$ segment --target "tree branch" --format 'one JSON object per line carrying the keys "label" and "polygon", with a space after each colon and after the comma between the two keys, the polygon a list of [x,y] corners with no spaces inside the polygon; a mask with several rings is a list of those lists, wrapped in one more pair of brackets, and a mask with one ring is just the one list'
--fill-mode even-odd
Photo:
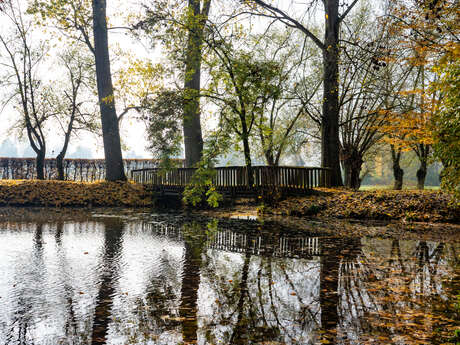
{"label": "tree branch", "polygon": [[[276,14],[275,18],[277,18],[285,23],[285,21],[292,23],[292,27],[294,27],[300,30],[314,42],[320,49],[325,50],[326,48],[322,41],[315,36],[312,32],[305,27],[305,26],[295,19],[291,17],[283,11],[261,0],[252,0],[257,4],[270,11],[271,13]],[[262,15],[264,14],[255,13],[255,15]],[[354,1],[357,2],[357,0]]]}
{"label": "tree branch", "polygon": [[338,21],[339,23],[344,20],[344,19],[349,13],[352,9],[357,3],[360,0],[354,0],[353,2],[339,18]]}
{"label": "tree branch", "polygon": [[118,116],[118,122],[120,122],[124,116],[125,115],[131,110],[135,110],[139,112],[145,108],[146,107],[140,106],[132,106],[125,108],[122,113]]}

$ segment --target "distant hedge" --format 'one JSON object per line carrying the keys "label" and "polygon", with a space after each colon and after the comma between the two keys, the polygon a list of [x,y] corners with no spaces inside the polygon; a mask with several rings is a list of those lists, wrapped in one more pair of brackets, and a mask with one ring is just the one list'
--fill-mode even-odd
{"label": "distant hedge", "polygon": [[[105,159],[64,159],[65,180],[69,181],[92,182],[105,179]],[[36,178],[36,162],[35,158],[16,158],[0,157],[0,178],[11,180],[23,179],[28,180]],[[127,174],[131,170],[147,168],[154,168],[158,166],[159,161],[152,159],[124,159],[124,167]],[[49,180],[53,180],[57,179],[56,159],[45,159],[45,178]],[[181,163],[182,159],[177,161]]]}

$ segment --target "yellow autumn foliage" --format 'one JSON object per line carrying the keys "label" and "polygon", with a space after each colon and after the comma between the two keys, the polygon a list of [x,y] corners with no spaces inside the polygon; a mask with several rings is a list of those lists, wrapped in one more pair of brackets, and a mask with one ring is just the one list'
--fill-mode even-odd
{"label": "yellow autumn foliage", "polygon": [[57,207],[70,206],[112,206],[143,207],[152,205],[152,199],[151,194],[141,185],[130,182],[95,182],[91,183],[83,182],[57,181],[23,180],[4,180],[0,182],[0,206],[53,206]]}

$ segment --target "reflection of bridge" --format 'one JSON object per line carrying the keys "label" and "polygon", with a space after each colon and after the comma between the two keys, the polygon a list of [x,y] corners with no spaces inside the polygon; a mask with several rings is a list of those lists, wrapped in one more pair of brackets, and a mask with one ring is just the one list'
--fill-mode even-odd
{"label": "reflection of bridge", "polygon": [[[210,236],[206,245],[208,249],[214,249],[224,251],[239,253],[249,253],[253,255],[278,257],[299,258],[310,258],[321,255],[320,242],[319,237],[305,237],[295,236],[291,237],[287,236],[274,237],[266,236],[254,233],[247,233],[225,229],[226,230],[219,230]],[[183,242],[184,238],[181,230],[181,226],[176,224],[172,225],[161,223],[143,223],[143,229],[152,231],[154,234]]]}
{"label": "reflection of bridge", "polygon": [[[264,189],[270,190],[275,188],[283,192],[291,194],[299,194],[316,187],[326,187],[330,186],[330,169],[326,168],[305,167],[267,166],[255,166],[250,169],[246,167],[237,166],[235,167],[219,167],[214,169],[216,173],[213,179],[213,184],[218,191],[224,194],[234,195],[244,195],[251,194]],[[192,168],[179,168],[163,173],[156,169],[143,169],[131,171],[131,177],[135,182],[149,186],[153,191],[168,195],[177,195],[183,192],[184,188],[192,181],[192,177],[196,169]]]}

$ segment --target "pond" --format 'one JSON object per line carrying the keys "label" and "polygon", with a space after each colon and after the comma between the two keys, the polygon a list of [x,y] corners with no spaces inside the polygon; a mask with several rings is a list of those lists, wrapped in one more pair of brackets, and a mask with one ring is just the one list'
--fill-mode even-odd
{"label": "pond", "polygon": [[0,344],[33,344],[37,345],[76,344],[432,344],[447,342],[459,325],[459,243],[449,243],[376,237],[340,237],[321,232],[317,227],[293,230],[275,222],[247,220],[221,220],[172,214],[90,212],[83,216],[61,214],[47,217],[45,211],[35,210],[0,222]]}

